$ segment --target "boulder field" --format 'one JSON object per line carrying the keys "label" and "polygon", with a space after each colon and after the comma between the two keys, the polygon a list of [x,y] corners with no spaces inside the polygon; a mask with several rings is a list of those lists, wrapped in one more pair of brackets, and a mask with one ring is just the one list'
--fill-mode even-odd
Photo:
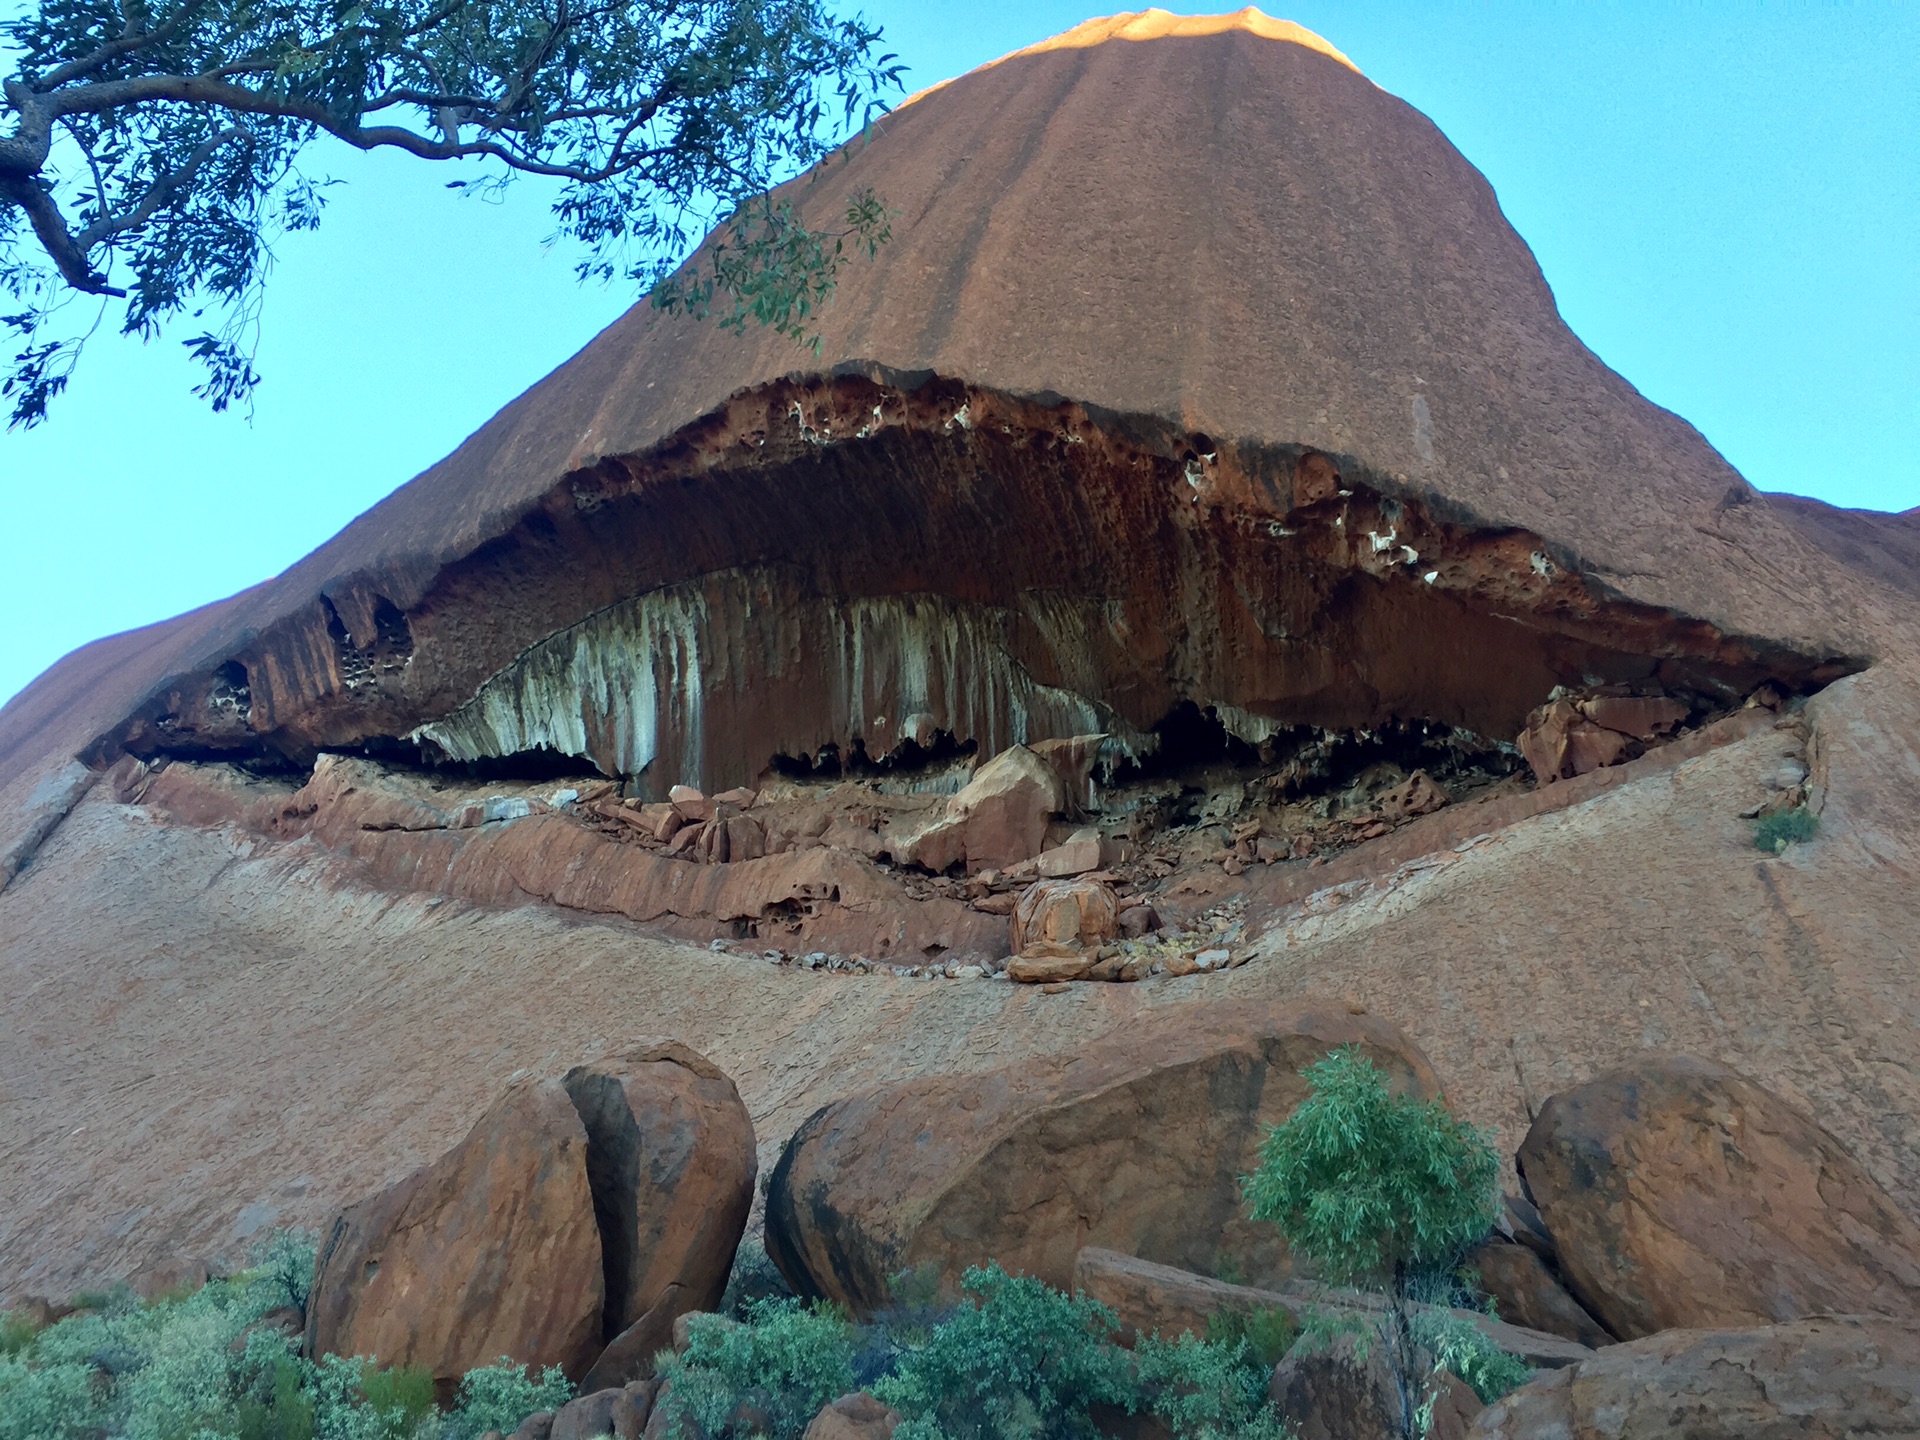
{"label": "boulder field", "polygon": [[[1565,1424],[1732,1352],[1803,1375],[1896,1374],[1920,1184],[1920,589],[1914,516],[1874,516],[1756,492],[1684,421],[1650,404],[1573,337],[1488,184],[1430,123],[1313,38],[1250,12],[1207,20],[1128,16],[1007,59],[904,104],[795,204],[816,221],[869,184],[896,213],[893,241],[844,276],[813,352],[636,308],[459,447],[286,572],[238,596],[69,655],[0,713],[0,1303],[230,1266],[275,1226],[333,1237],[315,1321],[418,1356],[445,1379],[477,1345],[537,1343],[639,1416],[629,1363],[681,1311],[713,1304],[736,1225],[768,1236],[796,1279],[858,1301],[897,1257],[953,1268],[968,1245],[1012,1246],[1064,1280],[1093,1248],[1215,1279],[1216,1253],[1171,1232],[1183,1212],[1226,1230],[1225,1181],[1286,1095],[1309,1032],[1223,1030],[1308,1013],[1379,1048],[1515,1155],[1508,1220],[1481,1254],[1509,1321],[1597,1353],[1559,1371]],[[1155,1185],[1211,1145],[1195,1196],[1148,1204],[1098,1167],[1137,1135]],[[1016,1234],[996,1207],[1025,1185],[1049,1215],[1098,1213],[1099,1235]],[[516,1224],[540,1216],[568,1257],[565,1286],[530,1286]],[[509,1268],[412,1315],[392,1295],[493,1255]],[[1247,1239],[1245,1287],[1284,1295],[1289,1273]],[[642,1035],[703,1058],[640,1061],[658,1089],[623,1069]],[[1648,1052],[1700,1057],[1682,1086]],[[749,1215],[755,1167],[771,1177],[765,1220]],[[676,1154],[670,1186],[635,1157]]]}
{"label": "boulder field", "polygon": [[[1574,1296],[1543,1332],[1471,1309],[1452,1312],[1533,1370],[1533,1379],[1490,1408],[1448,1375],[1435,1421],[1445,1435],[1902,1435],[1920,1416],[1920,1289],[1907,1284],[1908,1236],[1884,1228],[1892,1202],[1818,1124],[1743,1077],[1689,1056],[1656,1056],[1549,1098],[1521,1153],[1523,1187],[1489,1241],[1534,1258],[1537,1286],[1565,1283]],[[1333,1047],[1358,1046],[1408,1095],[1442,1096],[1434,1070],[1403,1032],[1376,1018],[1298,1008],[1253,1012],[1216,1003],[1160,1011],[1117,1031],[1069,1065],[1028,1063],[978,1077],[954,1097],[911,1083],[874,1086],[818,1113],[786,1143],[767,1195],[764,1248],[800,1295],[839,1302],[857,1322],[896,1305],[903,1276],[918,1295],[958,1296],[962,1271],[989,1261],[1092,1296],[1115,1312],[1120,1342],[1214,1332],[1219,1322],[1278,1312],[1300,1325],[1314,1312],[1377,1312],[1380,1296],[1325,1286],[1243,1216],[1236,1185],[1267,1125],[1283,1122],[1306,1092],[1301,1072]],[[683,1347],[694,1312],[715,1307],[745,1231],[754,1170],[750,1126],[727,1077],[683,1047],[657,1044],[554,1078],[517,1081],[453,1150],[388,1190],[344,1209],[325,1238],[307,1318],[307,1348],[425,1366],[447,1391],[461,1371],[499,1353],[581,1378],[581,1398],[522,1427],[522,1436],[637,1435],[655,1412],[654,1355]],[[1269,1395],[1297,1434],[1347,1440],[1392,1436],[1399,1402],[1380,1357],[1342,1343],[1289,1349],[1273,1368]],[[826,1407],[809,1434],[889,1433],[898,1416],[858,1394]],[[1640,1336],[1622,1344],[1580,1307],[1637,1320]],[[1752,1324],[1757,1264],[1767,1266],[1766,1314]],[[1672,1282],[1677,1230],[1690,1258],[1683,1287]],[[1542,1157],[1572,1152],[1583,1159],[1550,1171]],[[1625,1208],[1667,1223],[1618,1224]]]}

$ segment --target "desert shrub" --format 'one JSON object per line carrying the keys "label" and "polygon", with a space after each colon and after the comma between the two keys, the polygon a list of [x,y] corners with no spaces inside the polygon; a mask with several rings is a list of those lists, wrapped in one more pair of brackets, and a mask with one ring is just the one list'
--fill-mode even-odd
{"label": "desert shrub", "polygon": [[1261,1360],[1244,1337],[1226,1341],[1198,1339],[1189,1333],[1170,1343],[1157,1336],[1141,1340],[1134,1351],[1137,1403],[1168,1425],[1176,1440],[1282,1440],[1287,1431],[1268,1402],[1267,1385],[1272,1363]]}
{"label": "desert shrub", "polygon": [[1811,840],[1818,831],[1819,822],[1815,814],[1803,806],[1796,806],[1775,812],[1756,821],[1754,827],[1754,844],[1756,849],[1771,854],[1781,853],[1791,845]]}
{"label": "desert shrub", "polygon": [[737,1248],[717,1312],[737,1320],[745,1320],[751,1303],[761,1300],[792,1298],[792,1289],[768,1255],[763,1245],[742,1243]]}
{"label": "desert shrub", "polygon": [[1533,1372],[1524,1361],[1500,1348],[1471,1322],[1442,1309],[1430,1308],[1416,1312],[1410,1324],[1415,1340],[1432,1357],[1433,1369],[1449,1371],[1467,1383],[1483,1403],[1491,1404],[1525,1383]]}
{"label": "desert shrub", "polygon": [[0,1357],[0,1440],[80,1440],[100,1433],[103,1417],[94,1381],[94,1369],[81,1361],[34,1365],[18,1354]]}
{"label": "desert shrub", "polygon": [[758,1433],[780,1440],[798,1440],[815,1414],[827,1403],[854,1388],[852,1328],[843,1314],[826,1304],[805,1305],[793,1300],[750,1301],[745,1321],[737,1322],[718,1316],[700,1318],[692,1323],[687,1350],[677,1356],[663,1351],[655,1370],[671,1387],[661,1399],[668,1416],[669,1434],[692,1440],[725,1440]]}
{"label": "desert shrub", "polygon": [[919,1346],[900,1355],[894,1374],[875,1383],[873,1393],[907,1417],[895,1440],[1021,1440],[1042,1435],[1057,1440],[1096,1434],[1089,1412],[1094,1405],[1133,1405],[1136,1393],[1128,1357],[1109,1341],[1118,1324],[1111,1310],[1082,1295],[1067,1296],[1030,1277],[1011,1277],[996,1264],[969,1270],[963,1278],[965,1289],[979,1303],[962,1305]]}
{"label": "desert shrub", "polygon": [[469,1371],[463,1378],[456,1397],[456,1405],[444,1428],[448,1440],[472,1440],[491,1429],[510,1436],[530,1414],[557,1409],[573,1398],[573,1387],[560,1370],[551,1366],[535,1376],[531,1367],[520,1367],[504,1356],[493,1365]]}
{"label": "desert shrub", "polygon": [[11,1357],[25,1350],[42,1328],[32,1317],[23,1312],[0,1312],[0,1358]]}
{"label": "desert shrub", "polygon": [[[1308,1068],[1309,1095],[1286,1122],[1272,1129],[1263,1145],[1259,1169],[1242,1183],[1253,1217],[1277,1224],[1291,1248],[1330,1280],[1377,1289],[1387,1301],[1375,1324],[1398,1392],[1401,1434],[1408,1440],[1424,1435],[1431,1420],[1434,1377],[1441,1368],[1433,1333],[1415,1332],[1415,1318],[1432,1313],[1419,1307],[1438,1277],[1442,1290],[1450,1288],[1458,1254],[1487,1233],[1498,1210],[1498,1158],[1481,1132],[1454,1117],[1442,1103],[1392,1095],[1385,1075],[1354,1047],[1344,1047]],[[1491,1362],[1481,1361],[1482,1380],[1492,1382]]]}
{"label": "desert shrub", "polygon": [[1249,1311],[1226,1310],[1218,1313],[1210,1320],[1206,1339],[1211,1343],[1228,1346],[1243,1342],[1251,1360],[1269,1370],[1281,1360],[1299,1337],[1300,1327],[1292,1315],[1281,1307],[1258,1307]]}
{"label": "desert shrub", "polygon": [[315,1440],[411,1440],[422,1433],[423,1424],[430,1416],[438,1421],[432,1376],[424,1370],[408,1367],[380,1368],[366,1359],[328,1355],[308,1367],[307,1391],[313,1404]]}
{"label": "desert shrub", "polygon": [[317,1258],[317,1236],[311,1232],[298,1230],[276,1230],[255,1246],[249,1258],[247,1276],[251,1282],[264,1288],[269,1309],[294,1308],[304,1315],[311,1293]]}
{"label": "desert shrub", "polygon": [[[301,1360],[290,1338],[261,1320],[270,1312],[304,1298],[312,1273],[310,1238],[294,1235],[268,1238],[250,1270],[144,1304],[123,1288],[93,1298],[89,1307],[35,1333],[25,1334],[0,1361],[0,1440],[94,1440],[103,1435],[119,1440],[438,1440],[444,1427],[433,1403],[432,1378],[419,1370],[384,1370],[365,1361],[328,1357],[315,1364]],[[533,1409],[546,1408],[555,1390],[550,1385],[505,1427],[510,1430]]]}

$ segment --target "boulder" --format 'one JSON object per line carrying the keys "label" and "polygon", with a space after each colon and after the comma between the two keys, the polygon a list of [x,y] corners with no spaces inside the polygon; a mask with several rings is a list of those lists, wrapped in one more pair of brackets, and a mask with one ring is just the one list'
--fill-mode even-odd
{"label": "boulder", "polygon": [[1092,775],[1101,746],[1108,736],[1102,733],[1035,741],[1029,747],[1039,758],[1053,768],[1062,782],[1067,806],[1076,811],[1092,808]]}
{"label": "boulder", "polygon": [[1384,1068],[1398,1092],[1435,1096],[1439,1082],[1425,1056],[1395,1026],[1342,1008],[1236,1002],[1158,1007],[1067,1053],[1032,1058],[958,1082],[944,1075],[917,1077],[869,1088],[825,1106],[804,1122],[786,1146],[771,1178],[766,1207],[767,1252],[795,1290],[869,1313],[887,1302],[890,1278],[909,1268],[932,1266],[945,1293],[955,1293],[965,1268],[991,1260],[1060,1288],[1071,1284],[1077,1252],[1088,1243],[1205,1274],[1228,1262],[1251,1281],[1269,1285],[1291,1272],[1285,1249],[1273,1227],[1248,1221],[1240,1201],[1239,1178],[1254,1168],[1266,1129],[1284,1119],[1307,1093],[1300,1071],[1338,1046],[1354,1043]]}
{"label": "boulder", "polygon": [[1878,1317],[1829,1317],[1758,1328],[1709,1330],[1677,1329],[1606,1349],[1580,1364],[1536,1379],[1481,1413],[1470,1433],[1485,1440],[1604,1436],[1633,1440],[1852,1440],[1858,1437],[1909,1437],[1920,1434],[1920,1325]]}
{"label": "boulder", "polygon": [[841,1397],[824,1407],[810,1423],[802,1440],[890,1440],[903,1418],[899,1413],[866,1392],[856,1392]]}
{"label": "boulder", "polygon": [[1467,1258],[1467,1265],[1478,1272],[1481,1287],[1494,1302],[1501,1319],[1516,1325],[1565,1338],[1593,1348],[1610,1344],[1616,1339],[1572,1295],[1543,1258],[1528,1246],[1497,1238],[1479,1245]]}
{"label": "boulder", "polygon": [[717,1307],[751,1206],[757,1167],[752,1121],[731,1080],[709,1061],[684,1046],[672,1042],[647,1045],[569,1072],[563,1082],[591,1137],[587,1164],[605,1249],[607,1346],[584,1379],[588,1387],[612,1386],[651,1375],[653,1355],[671,1342],[675,1319],[684,1313]]}
{"label": "boulder", "polygon": [[1092,958],[1090,952],[1119,935],[1118,908],[1113,890],[1101,881],[1086,879],[1038,880],[1021,894],[1011,919],[1010,942],[1014,954],[1030,958],[1069,956]]}
{"label": "boulder", "polygon": [[1279,1309],[1294,1318],[1299,1302],[1274,1292],[1235,1284],[1090,1245],[1077,1252],[1071,1286],[1110,1308],[1120,1321],[1119,1342],[1130,1347],[1142,1336],[1158,1335],[1171,1341],[1187,1331],[1204,1340],[1216,1316]]}
{"label": "boulder", "polygon": [[1516,1164],[1557,1248],[1559,1263],[1574,1295],[1614,1334],[1629,1340],[1671,1328],[1713,1328],[1792,1321],[1823,1313],[1889,1315],[1920,1319],[1920,1229],[1845,1149],[1811,1117],[1734,1072],[1707,1060],[1658,1055],[1608,1073],[1546,1102],[1520,1148]]}
{"label": "boulder", "polygon": [[1009,979],[1017,983],[1047,985],[1094,978],[1096,967],[1107,962],[1097,962],[1093,951],[1074,950],[1066,953],[1035,956],[1016,956],[1007,964],[1006,973]]}
{"label": "boulder", "polygon": [[559,1080],[530,1080],[511,1087],[452,1151],[378,1194],[343,1211],[323,1238],[306,1322],[307,1353],[371,1356],[381,1364],[425,1367],[446,1392],[468,1371],[505,1355],[534,1366],[555,1365],[577,1378],[601,1348],[605,1290],[600,1239],[588,1177],[587,1131]]}
{"label": "boulder", "polygon": [[916,836],[906,847],[906,859],[939,873],[964,860],[969,871],[1003,868],[1036,857],[1044,847],[1047,828],[1054,815],[1066,808],[1067,794],[1058,771],[1026,747],[1015,745],[979,768],[967,785],[949,799],[940,817]]}
{"label": "boulder", "polygon": [[1667,734],[1688,718],[1688,707],[1666,696],[1595,696],[1582,701],[1578,707],[1583,715],[1597,725],[1645,742]]}
{"label": "boulder", "polygon": [[[1234,1284],[1095,1247],[1086,1247],[1076,1258],[1073,1285],[1113,1308],[1121,1322],[1123,1342],[1131,1344],[1138,1335],[1156,1333],[1171,1339],[1188,1330],[1204,1338],[1215,1315],[1278,1309],[1299,1320],[1312,1309],[1370,1315],[1379,1313],[1384,1302],[1377,1293],[1321,1286],[1301,1279],[1286,1280],[1272,1290]],[[1491,1342],[1535,1368],[1559,1368],[1590,1358],[1593,1347],[1515,1324],[1476,1311],[1460,1309],[1451,1314],[1481,1331]]]}
{"label": "boulder", "polygon": [[1082,875],[1102,869],[1104,851],[1100,831],[1091,827],[1084,827],[1074,832],[1066,841],[1041,852],[1034,863],[1041,877],[1060,878]]}
{"label": "boulder", "polygon": [[[1298,1345],[1275,1367],[1269,1385],[1269,1400],[1296,1440],[1402,1440],[1402,1401],[1382,1343],[1375,1337],[1362,1356],[1353,1337],[1342,1336],[1325,1345]],[[1483,1407],[1471,1388],[1454,1376],[1442,1371],[1436,1380],[1437,1395],[1427,1440],[1461,1440]],[[1423,1390],[1412,1397],[1417,1408],[1426,1397]]]}
{"label": "boulder", "polygon": [[615,1387],[584,1394],[563,1406],[554,1414],[548,1440],[594,1440],[614,1433],[615,1412],[628,1398],[624,1389]]}
{"label": "boulder", "polygon": [[1416,770],[1403,781],[1382,794],[1378,801],[1380,810],[1391,819],[1404,819],[1430,813],[1446,806],[1452,800],[1447,791],[1424,770]]}

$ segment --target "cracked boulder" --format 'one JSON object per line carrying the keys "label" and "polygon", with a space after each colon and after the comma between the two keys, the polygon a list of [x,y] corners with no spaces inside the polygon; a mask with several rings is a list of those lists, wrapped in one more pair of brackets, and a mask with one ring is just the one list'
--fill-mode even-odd
{"label": "cracked boulder", "polygon": [[387,1189],[341,1212],[323,1239],[307,1321],[307,1353],[356,1355],[427,1369],[447,1396],[465,1372],[505,1356],[525,1365],[556,1366],[594,1390],[645,1376],[680,1314],[716,1305],[750,1207],[756,1166],[751,1123],[730,1079],[684,1045],[651,1045],[569,1072],[564,1080],[526,1080],[511,1087],[453,1150]]}
{"label": "cracked boulder", "polygon": [[585,1388],[609,1387],[651,1375],[654,1354],[671,1344],[674,1321],[683,1314],[717,1309],[752,1202],[757,1163],[752,1122],[732,1081],[710,1062],[680,1044],[653,1045],[570,1071],[563,1082],[589,1133],[588,1169],[600,1225],[607,1292],[605,1323],[607,1346],[585,1378]]}
{"label": "cracked boulder", "polygon": [[1628,1340],[1672,1328],[1739,1326],[1799,1320],[1820,1314],[1882,1314],[1920,1321],[1920,1229],[1840,1143],[1807,1114],[1724,1066],[1689,1056],[1651,1056],[1548,1099],[1519,1149],[1516,1165],[1557,1248],[1557,1260],[1576,1297],[1613,1333]]}
{"label": "cracked boulder", "polygon": [[606,1295],[600,1234],[589,1180],[587,1131],[561,1082],[538,1079],[513,1086],[450,1152],[379,1194],[344,1210],[323,1237],[307,1316],[307,1353],[373,1356],[381,1365],[424,1367],[447,1395],[466,1372],[506,1355],[535,1366],[558,1366],[571,1377],[581,1376],[602,1346]]}
{"label": "cracked boulder", "polygon": [[1223,1003],[1172,1007],[1127,1023],[1066,1054],[1035,1058],[958,1082],[944,1075],[909,1079],[859,1092],[816,1111],[793,1135],[773,1172],[767,1199],[766,1250],[794,1289],[868,1313],[887,1304],[892,1279],[902,1271],[931,1266],[946,1294],[957,1293],[964,1270],[991,1260],[1060,1288],[1072,1286],[1076,1254],[1089,1244],[1207,1275],[1226,1265],[1251,1284],[1275,1284],[1292,1270],[1274,1227],[1248,1221],[1240,1200],[1240,1177],[1254,1169],[1267,1128],[1284,1120],[1308,1091],[1300,1072],[1336,1047],[1355,1043],[1383,1068],[1398,1092],[1437,1096],[1439,1083],[1424,1055],[1395,1026],[1345,1010]]}

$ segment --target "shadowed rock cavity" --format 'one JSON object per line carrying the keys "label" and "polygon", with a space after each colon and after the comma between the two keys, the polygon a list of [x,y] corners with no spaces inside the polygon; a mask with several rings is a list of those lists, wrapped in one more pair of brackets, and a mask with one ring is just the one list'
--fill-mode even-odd
{"label": "shadowed rock cavity", "polygon": [[893,755],[933,738],[990,755],[1012,743],[1099,731],[1135,760],[1154,748],[1154,726],[1186,703],[1206,708],[1249,745],[1294,726],[1353,731],[1416,720],[1506,741],[1554,688],[1628,683],[1721,705],[1768,679],[1790,692],[1816,688],[1859,664],[1724,635],[1706,623],[1613,598],[1570,557],[1518,530],[1488,527],[1349,458],[1293,449],[1240,447],[1075,405],[1017,399],[938,378],[848,376],[754,389],[645,455],[602,462],[554,487],[509,533],[426,575],[342,588],[197,680],[154,701],[105,742],[106,751],[248,755],[306,763],[319,748],[409,752],[428,764],[572,756],[655,797],[682,780],[711,788],[751,781],[777,756]]}

